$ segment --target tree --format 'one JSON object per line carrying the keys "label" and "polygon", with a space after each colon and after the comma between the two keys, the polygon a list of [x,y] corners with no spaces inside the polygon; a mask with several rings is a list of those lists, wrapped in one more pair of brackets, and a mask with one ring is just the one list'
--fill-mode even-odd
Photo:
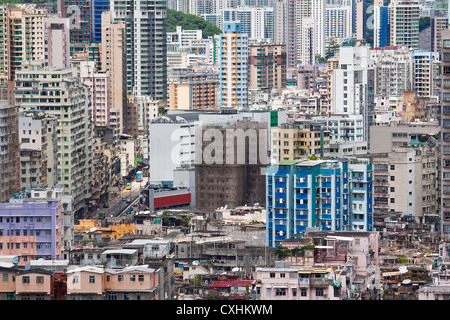
{"label": "tree", "polygon": [[175,32],[177,26],[181,26],[183,30],[202,30],[202,37],[206,40],[209,36],[213,36],[217,34],[221,34],[223,32],[219,28],[202,18],[198,16],[191,14],[185,14],[185,13],[170,9],[167,9],[167,17],[166,21],[167,25],[167,32]]}

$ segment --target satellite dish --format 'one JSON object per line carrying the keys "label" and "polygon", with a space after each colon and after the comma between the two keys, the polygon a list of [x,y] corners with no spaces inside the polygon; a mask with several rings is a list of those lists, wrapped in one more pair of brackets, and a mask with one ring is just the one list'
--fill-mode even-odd
{"label": "satellite dish", "polygon": [[399,268],[399,272],[402,273],[407,273],[408,271],[407,267],[405,266],[400,266]]}
{"label": "satellite dish", "polygon": [[90,227],[90,232],[93,232],[97,230],[97,228],[96,227],[92,227],[91,229]]}
{"label": "satellite dish", "polygon": [[404,279],[402,283],[406,285],[409,284],[411,284],[413,282],[409,279],[405,279],[405,281]]}
{"label": "satellite dish", "polygon": [[236,267],[232,269],[233,272],[237,272],[240,270],[238,269],[240,268]]}

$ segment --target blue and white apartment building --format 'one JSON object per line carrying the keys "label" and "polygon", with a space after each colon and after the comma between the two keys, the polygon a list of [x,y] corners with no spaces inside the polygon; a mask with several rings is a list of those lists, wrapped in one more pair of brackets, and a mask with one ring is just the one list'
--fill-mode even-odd
{"label": "blue and white apartment building", "polygon": [[323,231],[329,230],[338,231],[373,231],[373,170],[369,159],[355,158],[349,159],[344,158],[333,160],[303,160],[283,161],[267,168],[266,172],[267,246],[278,247],[282,241],[292,238],[305,232],[307,227],[318,227]]}

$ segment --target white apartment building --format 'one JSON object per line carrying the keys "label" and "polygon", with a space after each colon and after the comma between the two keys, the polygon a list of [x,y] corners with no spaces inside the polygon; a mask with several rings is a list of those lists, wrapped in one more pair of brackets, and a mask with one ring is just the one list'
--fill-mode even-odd
{"label": "white apartment building", "polygon": [[373,121],[374,97],[374,61],[370,58],[368,45],[358,47],[344,47],[340,48],[339,68],[333,70],[332,85],[332,113],[336,114],[359,115],[363,115],[363,140],[369,141],[369,128]]}
{"label": "white apartment building", "polygon": [[417,92],[419,97],[439,97],[440,89],[440,60],[439,53],[435,52],[429,52],[421,50],[416,50],[412,52],[413,62],[413,91]]}
{"label": "white apartment building", "polygon": [[336,5],[327,5],[325,8],[325,45],[329,44],[330,40],[343,40],[351,37],[353,28],[352,21],[352,10],[351,6],[347,5],[339,4],[340,5],[334,4]]}
{"label": "white apartment building", "polygon": [[249,41],[256,42],[263,41],[274,42],[274,16],[275,12],[273,7],[258,7],[240,6],[236,8],[230,8],[221,10],[221,22],[222,24],[219,28],[223,30],[223,23],[237,21],[239,21],[241,25],[241,32],[248,35]]}
{"label": "white apartment building", "polygon": [[[313,47],[315,51],[310,55],[314,56],[317,54],[324,58],[325,54],[325,0],[297,0],[296,13],[297,43],[297,60],[300,60],[302,64],[306,64],[300,59],[308,53],[302,51],[311,49],[307,49]],[[314,27],[314,32],[306,34],[301,31],[308,25]],[[303,41],[313,42],[314,46],[303,46]],[[310,40],[305,39],[305,36],[312,37]],[[311,24],[311,17],[313,21]]]}
{"label": "white apartment building", "polygon": [[57,149],[58,153],[57,166],[60,176],[59,182],[67,192],[72,194],[74,201],[74,212],[84,211],[85,200],[90,197],[90,180],[92,156],[91,151],[92,138],[90,93],[87,87],[81,84],[81,79],[77,78],[72,68],[65,68],[61,69],[44,67],[44,62],[39,60],[25,63],[21,70],[17,71],[14,91],[16,105],[20,111],[39,110],[58,119],[57,134]]}

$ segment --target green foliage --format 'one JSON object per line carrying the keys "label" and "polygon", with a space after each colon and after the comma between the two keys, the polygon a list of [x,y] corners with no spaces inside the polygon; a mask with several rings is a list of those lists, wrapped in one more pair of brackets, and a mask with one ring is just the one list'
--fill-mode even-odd
{"label": "green foliage", "polygon": [[191,218],[190,216],[186,216],[181,219],[181,223],[185,226],[188,226],[189,224],[189,222]]}
{"label": "green foliage", "polygon": [[175,32],[177,26],[181,26],[183,30],[202,30],[202,35],[204,39],[217,34],[221,34],[222,32],[219,28],[200,17],[195,15],[185,13],[170,9],[167,9],[167,32]]}

